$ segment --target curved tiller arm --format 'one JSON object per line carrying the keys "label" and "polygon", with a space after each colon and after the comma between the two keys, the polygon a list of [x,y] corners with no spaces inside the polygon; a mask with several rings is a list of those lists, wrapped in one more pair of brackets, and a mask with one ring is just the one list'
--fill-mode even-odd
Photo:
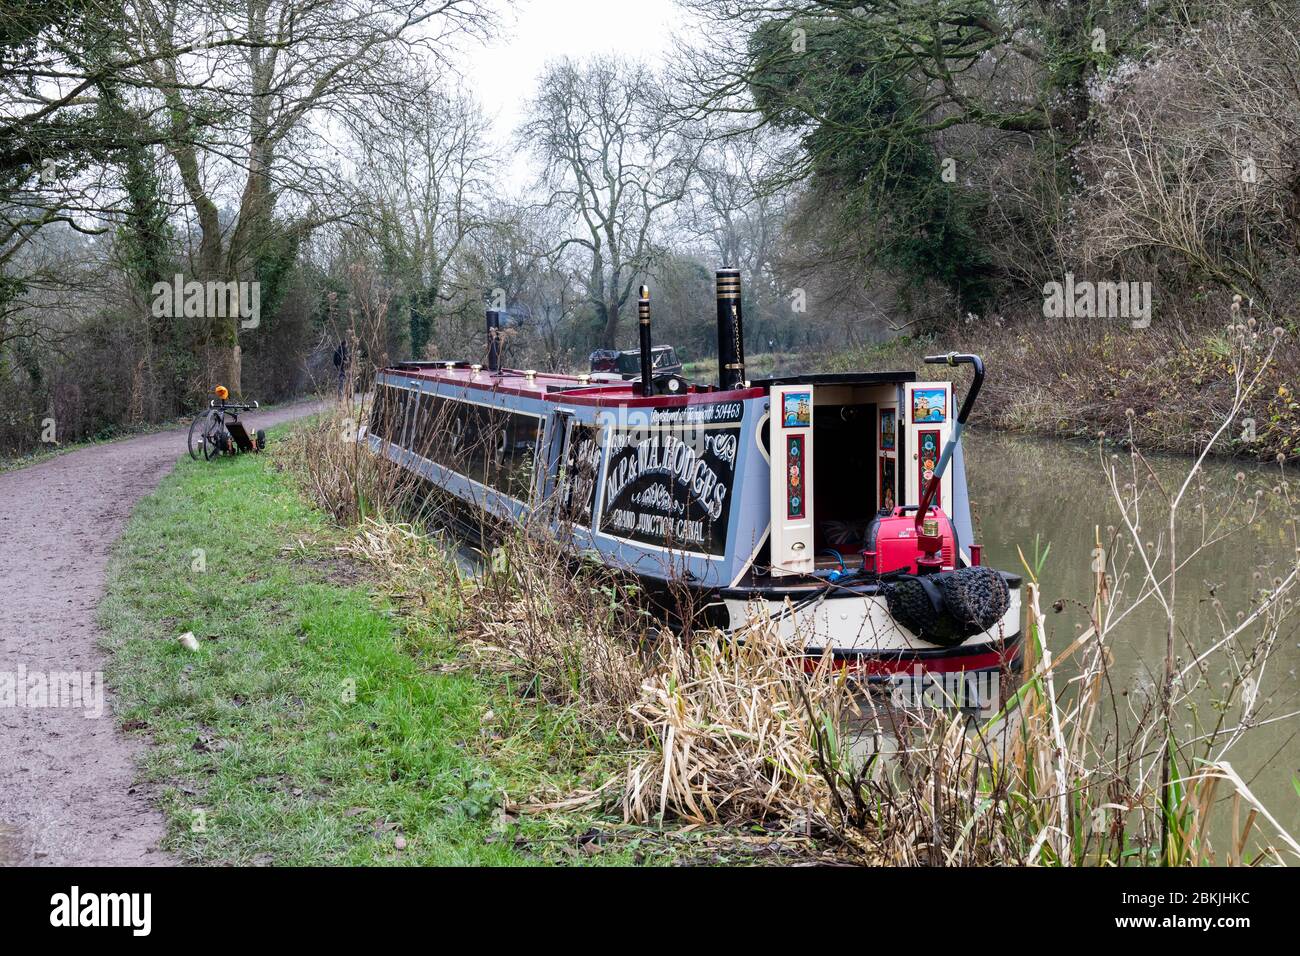
{"label": "curved tiller arm", "polygon": [[978,355],[949,352],[945,355],[926,356],[923,361],[928,364],[946,364],[952,366],[967,364],[973,365],[974,377],[970,388],[967,392],[949,438],[945,444],[938,463],[932,476],[925,489],[916,514],[915,525],[919,534],[927,513],[938,492],[941,482],[983,382],[985,374],[982,360]]}

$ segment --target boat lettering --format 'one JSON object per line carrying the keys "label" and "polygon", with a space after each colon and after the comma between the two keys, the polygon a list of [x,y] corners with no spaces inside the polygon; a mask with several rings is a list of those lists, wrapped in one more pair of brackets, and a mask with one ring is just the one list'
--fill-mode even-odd
{"label": "boat lettering", "polygon": [[644,543],[702,553],[723,554],[739,446],[738,424],[745,410],[742,402],[730,402],[670,409],[656,409],[651,426],[612,427],[605,476],[601,528],[604,533]]}

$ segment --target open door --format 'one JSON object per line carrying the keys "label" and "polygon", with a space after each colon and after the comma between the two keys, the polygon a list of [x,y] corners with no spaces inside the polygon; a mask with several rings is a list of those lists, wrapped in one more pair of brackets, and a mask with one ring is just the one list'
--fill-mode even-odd
{"label": "open door", "polygon": [[815,567],[813,496],[813,385],[786,385],[771,387],[770,487],[771,491],[771,573],[774,577],[811,573]]}
{"label": "open door", "polygon": [[[937,467],[943,447],[951,432],[954,416],[952,385],[948,382],[917,382],[906,384],[904,392],[904,407],[900,412],[905,423],[905,472],[902,482],[905,504],[919,505],[926,484]],[[952,497],[952,468],[945,473],[935,505],[950,513]]]}
{"label": "open door", "polygon": [[898,454],[900,427],[898,416],[898,401],[878,404],[877,411],[876,444],[878,451],[877,509],[887,509],[891,511],[898,503]]}

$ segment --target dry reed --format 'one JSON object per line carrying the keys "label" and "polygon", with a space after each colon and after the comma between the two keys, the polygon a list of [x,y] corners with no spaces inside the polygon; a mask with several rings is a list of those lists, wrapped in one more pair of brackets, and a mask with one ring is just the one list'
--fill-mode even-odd
{"label": "dry reed", "polygon": [[773,818],[797,821],[821,816],[828,793],[825,779],[815,771],[815,720],[837,724],[852,702],[844,677],[827,658],[806,676],[800,658],[769,621],[760,615],[740,633],[727,635],[714,631],[688,646],[666,639],[656,667],[643,683],[641,698],[631,708],[636,733],[631,742],[646,749],[628,770],[622,803],[625,820],[645,823],[673,818],[699,824],[766,822]]}

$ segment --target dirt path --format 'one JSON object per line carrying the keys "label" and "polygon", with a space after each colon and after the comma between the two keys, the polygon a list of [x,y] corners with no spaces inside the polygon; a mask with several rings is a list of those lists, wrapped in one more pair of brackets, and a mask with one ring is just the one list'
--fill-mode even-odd
{"label": "dirt path", "polygon": [[[186,431],[170,431],[74,451],[0,477],[0,863],[51,865],[155,865],[175,862],[157,848],[165,830],[163,818],[143,788],[135,787],[135,759],[142,744],[117,730],[109,693],[99,716],[87,716],[95,707],[13,706],[28,697],[12,688],[25,674],[24,688],[52,672],[102,673],[105,662],[94,617],[103,593],[108,555],[138,500],[152,491],[185,451]],[[320,409],[318,403],[302,403],[250,416],[259,428],[300,417]]]}

